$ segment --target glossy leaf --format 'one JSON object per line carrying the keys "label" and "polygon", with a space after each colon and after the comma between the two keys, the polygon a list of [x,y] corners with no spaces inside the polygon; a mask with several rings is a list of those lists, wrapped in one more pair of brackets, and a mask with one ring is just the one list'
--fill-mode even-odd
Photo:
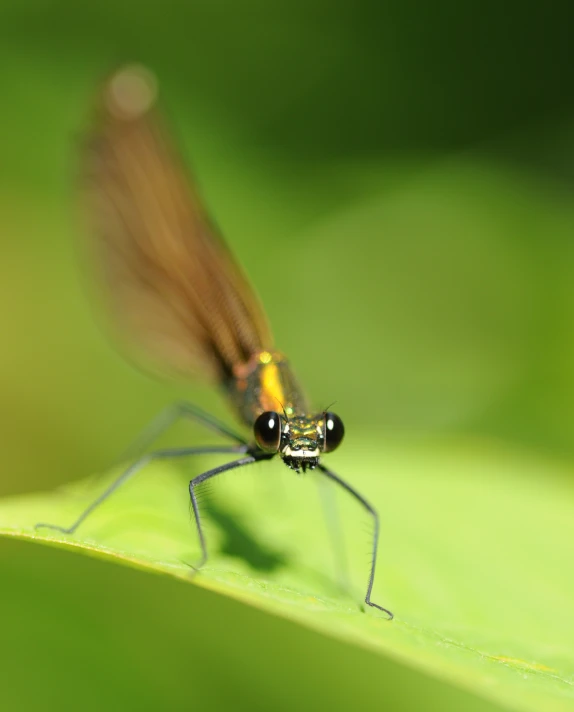
{"label": "glossy leaf", "polygon": [[[322,483],[318,476],[296,477],[279,463],[261,463],[215,482],[202,507],[212,558],[197,575],[188,565],[199,556],[195,533],[189,518],[186,476],[210,466],[212,459],[207,457],[179,469],[174,465],[151,466],[114,494],[73,536],[33,528],[38,520],[68,525],[105,483],[97,480],[56,492],[4,499],[0,505],[1,534],[60,547],[177,578],[220,593],[354,645],[362,646],[515,710],[567,710],[574,706],[574,617],[571,612],[574,587],[570,543],[574,538],[574,479],[566,466],[493,445],[475,441],[409,445],[372,439],[357,442],[329,460],[332,466],[374,501],[382,517],[382,536],[374,600],[392,609],[397,617],[391,623],[361,605],[368,565],[369,520],[354,503]],[[346,557],[334,557],[350,583],[344,591],[338,583],[320,501],[333,521],[334,511],[344,530]],[[353,450],[362,452],[360,466],[352,456]]]}

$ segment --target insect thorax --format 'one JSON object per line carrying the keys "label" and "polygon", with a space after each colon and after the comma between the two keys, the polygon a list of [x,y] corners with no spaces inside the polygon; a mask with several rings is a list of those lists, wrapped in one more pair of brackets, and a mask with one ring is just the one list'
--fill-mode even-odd
{"label": "insect thorax", "polygon": [[253,356],[250,361],[236,368],[232,379],[226,384],[226,388],[241,418],[250,427],[261,413],[267,411],[275,411],[285,414],[289,420],[297,414],[307,412],[307,403],[288,362],[283,355],[277,352],[262,351]]}

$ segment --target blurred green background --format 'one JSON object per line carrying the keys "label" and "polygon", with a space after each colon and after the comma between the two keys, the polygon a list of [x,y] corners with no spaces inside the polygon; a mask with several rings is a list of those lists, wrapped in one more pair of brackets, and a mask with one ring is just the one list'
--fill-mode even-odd
{"label": "blurred green background", "polygon": [[[262,2],[104,2],[86,5],[68,1],[4,2],[0,7],[0,258],[0,398],[1,494],[49,489],[105,468],[160,408],[182,395],[227,418],[225,402],[203,383],[180,386],[152,381],[126,364],[99,331],[75,255],[79,229],[74,191],[76,151],[95,84],[117,62],[136,59],[149,65],[160,78],[162,98],[181,136],[214,217],[263,298],[277,338],[318,407],[335,400],[348,430],[346,448],[353,448],[353,433],[416,438],[457,434],[493,438],[571,460],[574,454],[574,203],[574,111],[572,27],[574,8],[568,3],[338,2],[319,0]],[[296,637],[281,623],[204,592],[181,592],[179,585],[56,553],[1,543],[0,564],[7,577],[4,631],[10,640],[27,641],[22,659],[35,647],[34,665],[50,660],[40,687],[65,709],[77,698],[85,709],[167,708],[208,707],[292,708],[296,697],[277,697],[277,685],[301,686],[302,704],[361,705],[385,699],[380,681],[396,679],[392,666],[357,651],[351,653],[308,632]],[[25,689],[17,654],[9,667],[11,710],[33,705],[39,690]],[[295,325],[302,296],[312,294],[318,311],[306,335]],[[457,692],[435,691],[428,680],[439,709],[462,709]],[[232,678],[228,689],[215,694],[218,664]],[[59,690],[54,655],[70,670]],[[117,679],[104,681],[115,660],[125,667]],[[397,698],[394,709],[416,709],[416,700]],[[276,639],[276,667],[269,663],[267,647]]]}

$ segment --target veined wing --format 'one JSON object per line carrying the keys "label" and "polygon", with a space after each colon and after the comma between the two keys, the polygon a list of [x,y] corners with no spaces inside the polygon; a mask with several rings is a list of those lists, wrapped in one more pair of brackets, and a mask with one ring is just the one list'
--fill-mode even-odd
{"label": "veined wing", "polygon": [[272,348],[272,338],[262,310],[252,290],[212,224],[156,109],[156,88],[153,76],[143,68],[134,65],[121,69],[106,82],[98,99],[93,126],[83,154],[84,185],[92,234],[93,256],[103,285],[113,328],[140,365],[162,373],[189,376],[197,372],[198,361],[219,380],[226,380],[234,366],[247,362],[253,353]]}

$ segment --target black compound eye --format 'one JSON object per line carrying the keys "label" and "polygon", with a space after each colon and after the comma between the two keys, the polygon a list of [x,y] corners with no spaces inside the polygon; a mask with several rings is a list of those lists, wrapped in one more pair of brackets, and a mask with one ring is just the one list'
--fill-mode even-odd
{"label": "black compound eye", "polygon": [[258,416],[253,426],[255,439],[259,447],[263,450],[269,452],[275,452],[279,449],[281,438],[281,420],[280,416],[277,412],[267,411]]}
{"label": "black compound eye", "polygon": [[331,412],[326,412],[324,415],[324,452],[331,452],[337,448],[343,440],[344,434],[344,426],[342,420],[335,414]]}

